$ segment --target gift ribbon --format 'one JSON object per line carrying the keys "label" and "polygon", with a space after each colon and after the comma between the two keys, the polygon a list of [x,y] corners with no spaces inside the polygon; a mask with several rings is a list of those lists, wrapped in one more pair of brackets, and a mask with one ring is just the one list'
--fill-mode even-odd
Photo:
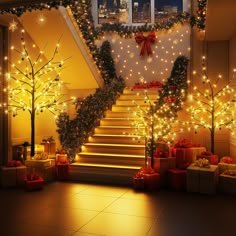
{"label": "gift ribbon", "polygon": [[152,52],[150,44],[155,42],[156,39],[155,32],[150,32],[148,36],[144,36],[143,33],[140,32],[136,34],[135,39],[138,44],[142,44],[141,53],[140,51],[140,56],[144,56],[145,52],[147,51],[148,56],[153,54],[152,53]]}

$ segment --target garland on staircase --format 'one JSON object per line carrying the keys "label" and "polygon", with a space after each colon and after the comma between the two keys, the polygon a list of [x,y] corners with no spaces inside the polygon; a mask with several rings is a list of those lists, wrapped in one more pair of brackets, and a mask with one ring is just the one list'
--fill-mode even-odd
{"label": "garland on staircase", "polygon": [[77,110],[77,114],[75,118],[71,120],[67,113],[62,113],[57,120],[57,131],[59,135],[60,142],[63,149],[67,150],[68,155],[71,160],[72,161],[82,144],[86,142],[88,137],[92,134],[95,128],[99,123],[100,119],[103,117],[106,110],[110,109],[115,102],[118,97],[122,92],[125,86],[123,78],[116,75],[115,67],[114,62],[111,56],[111,47],[109,41],[104,41],[99,51],[99,56],[101,60],[100,66],[103,72],[102,75],[104,79],[104,88],[98,88],[95,93],[90,95],[84,99],[78,99],[76,108]]}

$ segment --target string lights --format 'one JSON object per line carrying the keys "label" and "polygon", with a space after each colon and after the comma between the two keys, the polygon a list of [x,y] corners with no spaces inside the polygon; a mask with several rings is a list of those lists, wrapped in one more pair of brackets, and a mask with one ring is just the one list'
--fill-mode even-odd
{"label": "string lights", "polygon": [[[236,97],[235,91],[231,85],[236,69],[233,69],[233,77],[227,83],[223,82],[223,76],[219,74],[214,80],[209,78],[206,65],[206,56],[203,56],[202,59],[202,76],[201,74],[202,84],[199,89],[196,85],[193,89],[193,93],[189,95],[189,101],[190,105],[186,109],[186,110],[190,116],[190,120],[186,122],[183,122],[183,124],[195,131],[196,134],[200,128],[204,128],[210,130],[211,152],[214,153],[215,149],[215,132],[218,130],[225,129],[230,130],[232,135],[235,135],[236,121],[236,105],[235,101]],[[193,70],[193,76],[198,76],[197,72]]]}
{"label": "string lights", "polygon": [[[63,94],[64,83],[60,78],[60,72],[64,65],[64,60],[56,60],[59,48],[59,43],[56,47],[52,56],[48,61],[45,58],[42,50],[34,59],[30,52],[24,38],[24,30],[22,30],[21,43],[21,49],[18,49],[13,46],[10,48],[12,52],[16,54],[13,58],[15,58],[17,62],[11,62],[6,56],[5,59],[9,64],[11,68],[10,72],[6,73],[7,87],[3,89],[8,95],[8,103],[1,104],[1,107],[4,107],[6,113],[12,113],[14,117],[18,115],[19,111],[25,111],[29,112],[31,120],[31,157],[34,157],[35,131],[35,116],[47,110],[54,114],[56,119],[57,114],[65,111],[67,103],[74,100],[74,98],[65,99],[65,94]],[[35,45],[33,45],[32,49],[36,49]]]}

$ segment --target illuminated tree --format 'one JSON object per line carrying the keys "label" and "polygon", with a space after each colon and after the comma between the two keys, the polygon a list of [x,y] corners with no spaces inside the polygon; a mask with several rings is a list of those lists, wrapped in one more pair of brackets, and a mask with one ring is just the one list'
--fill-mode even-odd
{"label": "illuminated tree", "polygon": [[[201,128],[205,128],[210,131],[211,151],[213,154],[215,151],[215,132],[224,128],[232,131],[232,135],[234,135],[234,131],[233,131],[236,126],[236,105],[235,101],[236,97],[234,89],[230,85],[233,79],[231,79],[226,83],[222,83],[222,76],[220,75],[214,80],[208,78],[206,65],[205,64],[205,56],[203,56],[202,71],[202,84],[199,89],[196,85],[193,89],[193,93],[190,97],[190,106],[186,110],[190,115],[190,119],[188,122],[184,122],[184,124],[193,128],[197,133],[197,129]],[[194,70],[194,75],[198,74]],[[236,69],[234,69],[234,74],[236,71]]]}
{"label": "illuminated tree", "polygon": [[[128,110],[133,114],[134,121],[132,123],[132,127],[134,127],[134,132],[130,135],[136,135],[138,140],[144,137],[145,141],[145,164],[147,164],[147,157],[151,158],[150,166],[153,167],[154,161],[154,153],[158,142],[164,142],[169,143],[174,140],[176,136],[172,129],[176,121],[176,115],[170,111],[168,107],[164,105],[157,110],[155,102],[151,100],[148,95],[147,90],[144,90],[144,102],[145,106],[140,106],[134,99],[133,103],[137,106],[136,107]],[[140,96],[140,93],[137,93],[137,96]],[[166,115],[168,112],[168,116]]]}
{"label": "illuminated tree", "polygon": [[[31,148],[30,155],[32,158],[35,154],[35,121],[36,115],[46,110],[50,111],[55,116],[60,112],[65,111],[66,103],[73,99],[64,99],[65,95],[63,92],[64,83],[60,78],[60,73],[64,64],[62,60],[56,61],[59,45],[56,46],[52,56],[49,60],[45,59],[43,51],[40,51],[35,57],[30,55],[24,37],[24,30],[22,30],[21,43],[21,49],[17,49],[12,46],[11,49],[13,53],[12,58],[16,59],[16,63],[11,62],[6,56],[5,58],[10,64],[9,72],[6,74],[7,86],[4,90],[8,95],[8,102],[0,105],[5,108],[6,113],[12,112],[14,118],[18,113],[20,111],[26,111],[30,113],[31,129]],[[32,48],[37,48],[34,44]]]}
{"label": "illuminated tree", "polygon": [[[176,139],[176,132],[180,131],[179,126],[178,128],[177,112],[182,109],[183,104],[187,96],[188,82],[187,77],[187,73],[188,59],[184,56],[178,56],[173,66],[170,77],[168,78],[166,83],[159,89],[158,94],[158,98],[154,101],[151,100],[146,89],[144,92],[144,104],[147,106],[140,106],[134,99],[133,103],[136,104],[135,109],[130,109],[134,117],[134,121],[132,125],[135,129],[135,133],[134,134],[141,138],[141,137],[145,137],[145,145],[146,151],[145,156],[147,159],[147,156],[151,157],[151,167],[153,167],[154,161],[154,154],[156,147],[157,141],[164,141],[168,143]],[[137,97],[141,94],[137,93]]]}

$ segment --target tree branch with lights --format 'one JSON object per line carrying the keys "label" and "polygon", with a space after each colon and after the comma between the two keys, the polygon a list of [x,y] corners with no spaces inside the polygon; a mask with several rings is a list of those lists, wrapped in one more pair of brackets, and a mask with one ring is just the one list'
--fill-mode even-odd
{"label": "tree branch with lights", "polygon": [[[10,66],[10,71],[6,75],[8,86],[4,90],[8,95],[8,102],[0,105],[5,108],[6,113],[12,112],[14,118],[18,113],[20,111],[26,111],[30,113],[31,131],[31,148],[30,155],[32,158],[35,154],[35,120],[37,115],[46,110],[50,111],[55,116],[59,113],[65,111],[66,105],[65,104],[75,99],[71,98],[64,100],[63,87],[65,84],[60,78],[60,73],[64,64],[64,60],[57,61],[56,58],[59,48],[59,43],[56,47],[51,58],[47,60],[44,56],[43,51],[39,52],[35,59],[30,54],[24,38],[24,30],[22,30],[21,45],[21,49],[17,49],[12,46],[11,51],[17,54],[11,58],[19,58],[18,64],[12,62],[5,56],[5,60],[9,62]],[[37,48],[34,44],[32,48]]]}
{"label": "tree branch with lights", "polygon": [[[217,130],[226,129],[231,131],[234,136],[234,130],[236,127],[236,105],[235,101],[236,97],[235,92],[231,85],[232,79],[227,82],[223,83],[222,80],[222,76],[220,75],[214,80],[209,78],[208,75],[206,65],[206,58],[207,57],[203,56],[202,71],[202,85],[199,89],[196,85],[193,89],[193,94],[190,95],[190,106],[186,110],[190,116],[190,120],[183,124],[190,127],[197,133],[198,128],[204,128],[209,130],[210,134],[211,152],[215,154],[215,134]],[[193,75],[197,75],[196,71],[194,71]],[[232,72],[235,73],[236,69]]]}

